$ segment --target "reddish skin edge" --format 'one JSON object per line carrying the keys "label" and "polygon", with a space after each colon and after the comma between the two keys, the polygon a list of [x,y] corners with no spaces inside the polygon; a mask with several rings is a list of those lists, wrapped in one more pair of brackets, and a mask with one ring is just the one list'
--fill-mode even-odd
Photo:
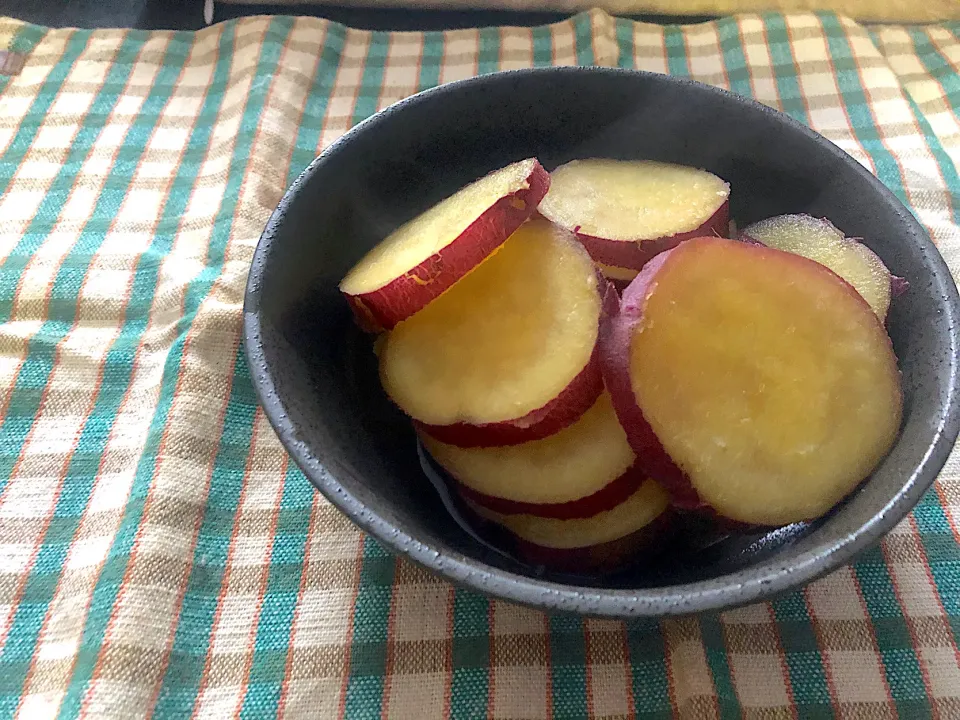
{"label": "reddish skin edge", "polygon": [[910,286],[909,281],[902,277],[891,274],[890,280],[891,284],[891,299],[898,297],[904,294],[908,291]]}
{"label": "reddish skin edge", "polygon": [[678,245],[688,239],[707,236],[726,237],[729,233],[729,200],[727,199],[704,224],[691,231],[654,239],[643,239],[634,241],[624,240],[614,240],[596,237],[580,232],[578,228],[572,228],[583,245],[595,261],[623,268],[642,269],[655,256]]}
{"label": "reddish skin edge", "polygon": [[641,559],[636,556],[643,551],[650,559],[667,547],[669,535],[676,527],[674,510],[668,508],[649,523],[630,534],[606,543],[576,548],[552,548],[524,540],[505,528],[481,517],[468,506],[464,506],[463,512],[474,526],[495,537],[495,544],[504,545],[517,557],[531,565],[542,565],[558,571],[577,572],[588,570],[617,570],[631,561]]}
{"label": "reddish skin edge", "polygon": [[637,457],[636,465],[650,478],[658,482],[670,494],[672,505],[687,510],[700,510],[706,505],[696,492],[686,475],[670,458],[644,416],[635,398],[630,375],[629,357],[634,329],[641,320],[646,297],[655,285],[655,277],[673,253],[672,249],[662,253],[649,262],[625,290],[621,301],[611,287],[604,296],[599,339],[603,377],[617,416]]}
{"label": "reddish skin edge", "polygon": [[[456,423],[445,425],[429,425],[413,419],[415,427],[441,442],[463,448],[508,446],[545,438],[571,425],[593,406],[603,389],[603,381],[601,367],[601,354],[598,342],[585,366],[557,396],[546,404],[517,419],[485,424]],[[598,272],[598,290],[602,298],[610,289],[609,282]]]}
{"label": "reddish skin edge", "polygon": [[[701,499],[688,477],[671,459],[643,415],[634,395],[630,376],[629,361],[633,331],[642,318],[646,298],[656,283],[656,275],[673,253],[673,248],[659,255],[645,267],[623,293],[622,299],[618,302],[614,290],[604,296],[600,336],[601,356],[605,383],[618,418],[637,457],[637,465],[650,478],[659,482],[670,495],[672,504],[677,508],[707,515],[715,519],[731,532],[743,532],[757,529],[763,526],[723,517]],[[840,277],[835,275],[865,306],[869,307],[856,290]],[[794,255],[802,261],[819,265],[814,261]]]}
{"label": "reddish skin edge", "polygon": [[[750,532],[762,527],[721,516],[701,499],[685,474],[670,458],[644,417],[634,398],[629,371],[629,350],[633,330],[642,315],[642,306],[654,277],[672,252],[666,251],[650,262],[624,291],[622,300],[609,291],[604,297],[600,342],[604,377],[616,413],[637,456],[637,461],[631,470],[643,468],[646,476],[658,481],[671,497],[671,503],[677,508],[711,518],[720,529],[729,532]],[[627,353],[627,365],[615,359],[623,352]],[[479,500],[474,500],[492,509],[496,509]]]}
{"label": "reddish skin edge", "polygon": [[511,500],[485,494],[468,487],[458,480],[455,484],[455,489],[467,500],[504,515],[523,514],[564,520],[586,518],[612,509],[634,494],[648,478],[634,464],[618,477],[608,483],[599,490],[587,496],[563,503],[536,503]]}
{"label": "reddish skin edge", "polygon": [[414,420],[415,427],[441,442],[463,448],[492,447],[514,445],[545,438],[571,425],[593,406],[603,389],[599,349],[597,345],[587,364],[559,395],[545,405],[518,419],[484,424],[457,423],[446,425],[430,425]]}
{"label": "reddish skin edge", "polygon": [[757,245],[766,247],[764,243],[756,239],[749,235],[743,230],[739,235],[737,239],[742,242],[753,245]]}
{"label": "reddish skin edge", "polygon": [[344,294],[358,324],[365,332],[377,332],[390,329],[422,308],[445,291],[490,255],[532,215],[549,188],[550,180],[549,174],[537,161],[527,179],[528,187],[499,199],[485,211],[453,241],[415,267],[376,290],[358,295]]}

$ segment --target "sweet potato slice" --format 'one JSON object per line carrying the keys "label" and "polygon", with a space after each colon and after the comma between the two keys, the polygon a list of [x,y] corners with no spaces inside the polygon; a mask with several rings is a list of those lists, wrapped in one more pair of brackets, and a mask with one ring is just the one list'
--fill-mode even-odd
{"label": "sweet potato slice", "polygon": [[495,512],[471,502],[468,509],[479,517],[500,527],[513,541],[516,553],[528,562],[574,572],[601,568],[612,569],[638,557],[645,549],[658,546],[670,525],[669,495],[655,482],[646,480],[623,501],[612,508],[589,517],[574,519],[558,519],[527,515],[506,515]]}
{"label": "sweet potato slice", "polygon": [[655,482],[647,480],[623,501],[610,510],[598,513],[590,517],[566,520],[526,515],[503,515],[475,505],[475,510],[481,515],[502,525],[524,540],[546,547],[559,548],[576,548],[597,545],[621,538],[646,526],[669,507],[669,495]]}
{"label": "sweet potato slice", "polygon": [[809,258],[827,267],[852,285],[870,305],[881,320],[886,318],[894,289],[899,287],[897,281],[904,282],[899,278],[895,278],[876,254],[861,242],[847,237],[828,220],[800,214],[778,216],[761,221],[750,226],[741,233],[742,239]]}
{"label": "sweet potato slice", "polygon": [[889,338],[875,313],[851,286],[820,264],[792,254],[756,245],[714,238],[691,240],[653,260],[627,289],[619,305],[608,296],[601,341],[605,378],[616,410],[643,469],[670,490],[680,505],[703,503],[723,517],[750,524],[777,525],[816,518],[830,509],[869,475],[894,443],[900,424],[902,401],[899,371]]}
{"label": "sweet potato slice", "polygon": [[625,270],[638,270],[658,253],[675,246],[686,239],[702,235],[726,236],[729,226],[729,186],[714,174],[691,167],[651,161],[627,161],[604,159],[573,160],[553,171],[549,190],[538,208],[539,214],[574,232],[597,262]]}
{"label": "sweet potato slice", "polygon": [[523,225],[498,252],[421,311],[396,326],[386,337],[380,350],[381,382],[392,400],[433,437],[467,445],[504,444],[503,430],[509,426],[509,442],[523,442],[551,435],[570,424],[593,405],[602,388],[598,358],[594,352],[598,333],[601,284],[605,284],[585,251],[569,232],[538,218]]}
{"label": "sweet potato slice", "polygon": [[441,294],[498,248],[534,211],[549,187],[549,176],[536,159],[530,158],[500,169],[468,185],[397,229],[365,255],[341,281],[340,290],[345,295],[361,325],[370,330],[388,329],[415,313]]}
{"label": "sweet potato slice", "polygon": [[475,424],[460,422],[444,425],[430,425],[414,420],[414,425],[419,429],[432,435],[434,439],[462,448],[479,448],[515,445],[547,437],[576,419],[590,406],[590,401],[598,396],[603,387],[598,348],[595,346],[593,354],[585,367],[566,387],[559,395],[542,407],[518,419],[509,421]]}
{"label": "sweet potato slice", "polygon": [[423,432],[420,440],[431,455],[457,482],[464,497],[495,511],[512,514],[522,513],[559,518],[587,517],[617,505],[634,492],[646,478],[633,469],[635,457],[613,409],[609,394],[604,391],[591,408],[573,424],[548,437],[508,447],[462,448],[440,442]]}

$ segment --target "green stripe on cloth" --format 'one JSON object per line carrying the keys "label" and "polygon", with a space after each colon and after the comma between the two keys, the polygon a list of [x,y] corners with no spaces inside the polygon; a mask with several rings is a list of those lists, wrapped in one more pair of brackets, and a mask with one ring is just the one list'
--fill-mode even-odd
{"label": "green stripe on cloth", "polygon": [[739,23],[736,18],[725,18],[717,22],[717,30],[727,76],[729,80],[732,91],[747,97],[752,97],[751,76],[747,65],[740,33]]}
{"label": "green stripe on cloth", "polygon": [[477,594],[459,589],[455,591],[454,606],[454,623],[452,643],[451,717],[457,720],[469,720],[473,718],[488,717],[490,652],[489,616],[491,609],[491,601]]}
{"label": "green stripe on cloth", "polygon": [[892,579],[882,554],[878,548],[871,548],[854,566],[856,578],[861,588],[873,628],[888,684],[899,716],[919,719],[932,717],[932,709],[928,701],[921,668],[914,649],[910,631],[900,611],[893,587]]}
{"label": "green stripe on cloth", "polygon": [[[91,430],[102,417],[97,411],[104,409],[101,403],[93,412],[85,424],[37,556],[26,582],[0,657],[0,674],[24,681],[44,621],[76,529],[88,500],[93,471],[86,477],[77,477],[73,461],[88,459]],[[114,108],[143,42],[129,33],[121,45],[103,85],[86,113],[83,126],[74,140],[71,152],[51,186],[37,216],[55,214],[71,190],[80,168],[92,149],[108,115]],[[28,372],[47,385],[55,360],[57,347],[69,328],[65,318],[59,322],[49,321],[38,331],[36,345],[32,340],[29,355],[30,361],[21,372],[21,376]],[[26,436],[42,396],[24,388],[22,381],[12,392],[7,418],[22,421],[15,430],[5,423],[0,433],[5,438]],[[19,454],[9,453],[6,441],[0,457],[0,503],[3,498],[3,489]],[[14,712],[21,686],[10,688],[13,692],[0,696],[0,715]],[[72,253],[64,260],[64,268],[78,266],[85,274],[89,268],[90,253],[82,253],[79,258]],[[46,236],[32,225],[27,233],[37,237],[38,246]],[[57,284],[65,284],[62,269],[57,276],[53,292],[59,291]],[[0,277],[5,278],[13,269],[6,266],[0,271]],[[0,303],[9,308],[12,298]],[[30,398],[24,402],[24,393]],[[36,397],[37,405],[30,403]]]}
{"label": "green stripe on cloth", "polygon": [[620,68],[629,69],[634,69],[635,65],[634,60],[634,46],[633,23],[623,18],[616,18],[615,23],[615,35],[617,43],[618,51],[617,63]]}
{"label": "green stripe on cloth", "polygon": [[722,627],[719,617],[714,612],[700,616],[701,631],[707,662],[711,672],[716,691],[721,718],[725,719],[740,718],[743,713],[733,684]]}
{"label": "green stripe on cloth", "polygon": [[350,648],[349,678],[345,698],[345,714],[347,718],[376,717],[381,713],[387,670],[389,620],[396,561],[394,557],[385,551],[379,543],[368,537],[364,541],[362,568],[359,587],[353,615],[353,632]]}
{"label": "green stripe on cloth", "polygon": [[[960,113],[957,108],[960,103],[960,76],[950,71],[953,67],[945,56],[934,48],[927,35],[917,28],[910,28],[909,33],[917,55],[927,72],[941,87],[947,99],[953,107],[955,116],[960,120]],[[914,99],[905,91],[912,112],[918,123],[928,146],[933,154],[948,191],[954,224],[960,225],[960,173],[948,154]]]}
{"label": "green stripe on cloth", "polygon": [[574,17],[573,21],[574,25],[576,58],[577,64],[583,66],[589,66],[595,64],[594,50],[593,45],[592,23],[589,14],[583,13]]}
{"label": "green stripe on cloth", "polygon": [[690,71],[683,34],[679,26],[673,25],[664,26],[664,43],[668,65],[669,74],[680,77],[690,77]]}
{"label": "green stripe on cloth", "polygon": [[423,43],[420,64],[420,69],[417,86],[418,91],[434,87],[439,84],[440,73],[443,59],[445,40],[443,33],[439,32],[425,32],[423,36]]}
{"label": "green stripe on cloth", "polygon": [[786,29],[786,25],[782,15],[765,14],[762,19],[765,25],[769,50],[772,59],[775,79],[783,111],[802,123],[809,124],[809,118],[797,76],[798,70],[796,61]]}
{"label": "green stripe on cloth", "polygon": [[[349,650],[350,657],[349,674],[344,703],[346,717],[360,717],[364,713],[378,713],[382,707],[387,668],[388,633],[395,565],[395,560],[374,539],[367,537],[364,542],[362,568],[353,617],[354,628]],[[354,108],[352,123],[356,124],[372,114],[376,104],[364,106],[362,99],[369,92],[368,87],[379,87],[382,69],[371,58],[382,57],[384,50],[376,45],[382,42],[382,36],[374,34],[371,38],[357,103]],[[443,48],[442,36],[435,32],[431,38],[425,38],[421,52],[419,88],[427,88],[437,84],[442,60]]]}
{"label": "green stripe on cloth", "polygon": [[[356,124],[370,116],[376,111],[381,92],[384,68],[389,46],[389,34],[382,32],[372,32],[366,58],[360,87],[354,109],[352,124]],[[436,69],[439,74],[439,61]]]}
{"label": "green stripe on cloth", "polygon": [[784,651],[795,701],[800,717],[833,717],[830,693],[816,635],[801,591],[792,593],[772,603],[775,618],[778,624],[779,639]]}
{"label": "green stripe on cloth", "polygon": [[928,565],[936,583],[939,598],[947,613],[949,622],[954,629],[955,636],[960,639],[960,635],[957,631],[960,626],[960,555],[956,550],[956,529],[952,528],[943,507],[933,493],[926,493],[913,512],[925,551],[928,557]]}
{"label": "green stripe on cloth", "polygon": [[[167,415],[174,398],[180,362],[186,337],[185,332],[177,337],[167,357],[158,405],[149,431],[147,447],[140,460],[125,514],[94,592],[94,602],[84,628],[80,657],[87,661],[78,663],[60,712],[61,718],[76,717],[80,712],[84,693],[96,671],[97,659],[103,651],[103,640],[124,582],[128,565],[140,528],[154,473]],[[183,318],[186,323],[193,318],[222,266],[233,218],[232,200],[237,197],[249,157],[243,150],[237,148],[230,161],[226,194],[215,222],[205,267],[187,289]],[[258,62],[257,75],[270,77],[279,57],[279,47],[290,26],[289,20],[277,20],[272,22]],[[267,85],[252,86],[244,108],[240,128],[242,135],[251,135],[265,101]],[[230,61],[231,36],[237,27],[233,24],[225,27],[216,72],[225,73]]]}
{"label": "green stripe on cloth", "polygon": [[831,14],[819,15],[836,74],[837,82],[857,140],[873,160],[878,178],[894,192],[903,203],[909,206],[904,187],[902,174],[896,160],[886,146],[875,122],[860,79],[856,60],[852,52],[849,41],[836,16]]}
{"label": "green stripe on cloth", "polygon": [[[87,133],[86,144],[80,144],[78,139],[72,147],[67,161],[72,167],[72,173],[62,167],[27,231],[3,262],[0,277],[0,324],[10,320],[17,288],[25,268],[47,236],[50,215],[62,205],[62,193],[69,191],[96,133]],[[47,78],[32,104],[27,116],[33,120],[20,124],[15,135],[0,160],[0,196],[8,189],[16,174],[18,168],[41,127],[50,107],[60,91],[72,65],[80,55],[89,40],[89,33],[76,32],[71,38],[65,50],[62,62],[57,64]],[[9,470],[2,472],[5,468],[0,468],[0,483],[9,477]]]}
{"label": "green stripe on cloth", "polygon": [[[0,494],[9,479],[43,399],[43,392],[56,359],[56,348],[74,321],[76,296],[83,277],[89,269],[94,253],[104,239],[104,234],[85,236],[82,232],[79,240],[61,264],[50,293],[50,317],[29,340],[26,359],[17,375],[14,387],[0,407],[6,411],[0,431],[5,440],[0,451]],[[103,128],[107,117],[120,98],[119,91],[128,76],[139,49],[139,43],[131,41],[129,35],[114,57],[110,72],[84,116],[83,125],[74,139],[67,157],[49,187],[32,221],[0,269],[0,324],[10,320],[24,270],[43,245],[61,208],[72,191],[77,177]],[[90,38],[73,35],[76,55]],[[107,204],[113,197],[100,206],[106,212],[116,211],[117,204]],[[127,136],[133,149],[141,141],[133,132]],[[0,177],[0,186],[5,186],[12,178],[12,173],[5,178]],[[64,297],[73,298],[74,302],[54,302]],[[13,152],[13,146],[20,138],[19,131],[8,152]],[[77,59],[68,48],[71,63]],[[49,92],[56,94],[61,90],[59,86]],[[107,87],[115,92],[102,92]]]}
{"label": "green stripe on cloth", "polygon": [[[291,655],[291,636],[304,568],[303,560],[308,539],[302,518],[309,517],[314,498],[314,490],[300,470],[292,464],[283,481],[283,492],[280,503],[280,519],[270,559],[269,574],[255,642],[255,651],[241,710],[241,717],[252,719],[277,716],[283,688],[283,682]],[[290,518],[293,522],[284,522],[284,518]]]}
{"label": "green stripe on cloth", "polygon": [[949,59],[934,46],[926,32],[921,28],[907,28],[910,37],[917,55],[929,75],[939,83],[955,112],[960,104],[960,79]]}
{"label": "green stripe on cloth", "polygon": [[634,706],[637,716],[653,720],[673,717],[667,669],[665,641],[658,622],[650,620],[639,620],[626,623],[627,643],[631,672],[631,691],[634,701]]}
{"label": "green stripe on cloth", "polygon": [[[303,561],[311,524],[301,520],[310,516],[315,491],[298,467],[291,462],[284,477],[280,506],[281,517],[271,554],[263,608],[255,640],[255,651],[240,716],[251,719],[276,716],[280,702],[283,677],[287,668],[294,619],[304,567]],[[340,64],[345,38],[345,26],[331,23],[327,26],[302,115],[286,180],[287,186],[313,160],[333,87],[333,79]]]}
{"label": "green stripe on cloth", "polygon": [[479,35],[478,62],[478,74],[487,74],[499,70],[500,66],[500,31],[496,28],[490,27],[480,28]]}
{"label": "green stripe on cloth", "polygon": [[298,174],[304,170],[319,152],[320,138],[337,74],[340,69],[346,37],[346,28],[340,24],[329,23],[322,47],[319,51],[320,61],[315,72],[312,86],[307,98],[307,104],[301,119],[295,143],[295,152],[288,181],[293,182],[294,173]]}
{"label": "green stripe on cloth", "polygon": [[213,474],[194,551],[194,560],[189,574],[169,660],[158,696],[155,712],[159,717],[184,717],[190,715],[198,696],[198,691],[206,675],[206,664],[223,582],[229,559],[229,551],[239,517],[239,502],[246,472],[247,460],[257,403],[246,366],[245,355],[240,347],[235,363],[238,375],[232,384]]}
{"label": "green stripe on cloth", "polygon": [[554,616],[549,619],[549,652],[551,671],[551,684],[549,689],[552,700],[553,716],[558,719],[571,720],[588,717],[587,703],[586,658],[583,621],[580,617],[564,616]]}
{"label": "green stripe on cloth", "polygon": [[549,27],[545,26],[536,27],[531,30],[533,47],[533,63],[535,67],[548,67],[554,64],[553,60],[554,52],[552,37]]}

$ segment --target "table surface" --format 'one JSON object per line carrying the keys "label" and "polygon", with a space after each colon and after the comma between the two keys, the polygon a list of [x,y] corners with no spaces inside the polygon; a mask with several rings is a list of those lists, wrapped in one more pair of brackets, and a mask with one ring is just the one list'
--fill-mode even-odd
{"label": "table surface", "polygon": [[685,76],[749,95],[812,126],[879,176],[925,225],[956,277],[960,270],[960,25],[866,27],[836,15],[742,15],[694,25],[648,25],[594,11],[548,25],[425,32],[370,32],[315,18],[261,17],[232,20],[195,32],[53,30],[0,18],[0,46],[25,58],[23,70],[0,78],[0,388],[0,552],[0,717],[331,717],[960,718],[960,462],[955,454],[911,516],[857,563],[774,602],[698,617],[631,623],[553,617],[459,590],[387,553],[320,498],[286,456],[256,403],[240,344],[243,285],[258,235],[285,188],[315,155],[356,122],[423,87],[501,69],[558,64],[621,66]]}

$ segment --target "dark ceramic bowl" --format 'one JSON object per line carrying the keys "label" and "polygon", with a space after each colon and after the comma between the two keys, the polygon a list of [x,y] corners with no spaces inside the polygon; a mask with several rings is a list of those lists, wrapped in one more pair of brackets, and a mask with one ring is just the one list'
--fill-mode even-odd
{"label": "dark ceramic bowl", "polygon": [[[316,487],[350,519],[390,549],[465,587],[547,610],[620,617],[669,615],[725,608],[763,599],[799,586],[855,558],[904,517],[933,482],[958,434],[958,294],[943,260],[908,210],[877,180],[841,150],[802,125],[759,104],[707,86],[659,75],[603,69],[556,68],[496,74],[439,87],[408,99],[358,125],[316,159],[287,192],[267,226],[255,254],[245,299],[244,332],[250,367],[261,402],[286,448]],[[446,511],[443,497],[425,477],[410,424],[387,400],[380,387],[370,340],[356,329],[336,286],[349,267],[395,227],[468,182],[493,169],[528,156],[537,156],[547,169],[579,157],[648,158],[704,167],[732,183],[732,215],[740,226],[776,214],[799,211],[829,218],[850,236],[862,236],[893,272],[910,280],[910,291],[893,303],[888,323],[903,375],[905,407],[902,431],[893,450],[868,481],[825,519],[772,532],[704,539],[689,531],[657,562],[605,577],[554,576],[512,560],[478,541]]]}

